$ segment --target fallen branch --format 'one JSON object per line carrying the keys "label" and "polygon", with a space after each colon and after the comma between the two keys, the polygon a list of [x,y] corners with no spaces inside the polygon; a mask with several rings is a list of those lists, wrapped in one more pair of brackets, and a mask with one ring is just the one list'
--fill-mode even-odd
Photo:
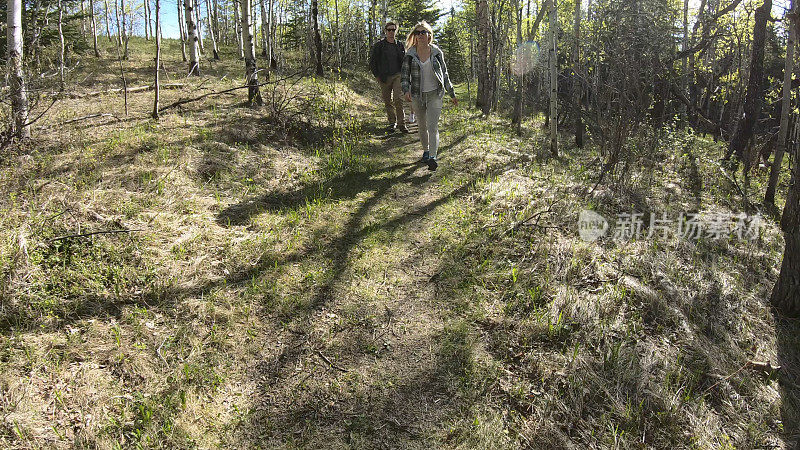
{"label": "fallen branch", "polygon": [[[187,99],[182,99],[175,102],[169,105],[163,107],[159,109],[159,113],[171,108],[185,104],[198,101],[206,98],[210,96],[226,94],[237,90],[244,89],[250,87],[247,85],[243,85],[221,91],[213,91],[202,95],[198,97]],[[259,86],[263,86],[269,83],[260,83]]]}
{"label": "fallen branch", "polygon": [[[107,90],[101,91],[96,91],[85,93],[77,93],[62,94],[60,95],[75,99],[76,98],[80,98],[95,97],[103,95],[124,93],[124,88],[115,88]],[[144,85],[140,86],[126,88],[128,93],[133,93],[149,91],[154,89],[154,85]],[[178,89],[184,87],[184,84],[180,83],[169,83],[165,84],[161,84],[160,89]],[[54,95],[57,93],[51,93]]]}
{"label": "fallen branch", "polygon": [[327,358],[321,351],[317,350],[316,353],[319,357],[325,361],[329,366],[335,369],[345,373],[349,371],[348,370],[336,365]]}
{"label": "fallen branch", "polygon": [[113,115],[109,113],[96,113],[68,120],[58,125],[65,125],[93,118],[100,117],[112,117]]}
{"label": "fallen branch", "polygon": [[[182,99],[159,109],[159,113],[171,108],[198,101],[214,95],[220,95],[243,89],[248,89],[250,86],[246,84],[244,85],[235,87],[219,91],[213,91],[194,98],[186,99]],[[266,81],[258,84],[259,87],[265,86],[271,84],[277,84],[297,76],[297,82],[301,79],[304,74],[303,70],[298,72],[283,78],[270,81]]]}
{"label": "fallen branch", "polygon": [[110,234],[127,233],[145,231],[142,229],[120,229],[116,230],[106,230],[87,233],[67,235],[62,236],[54,238],[48,240],[50,243],[63,240],[74,238],[78,238],[87,237],[95,235],[106,234]]}

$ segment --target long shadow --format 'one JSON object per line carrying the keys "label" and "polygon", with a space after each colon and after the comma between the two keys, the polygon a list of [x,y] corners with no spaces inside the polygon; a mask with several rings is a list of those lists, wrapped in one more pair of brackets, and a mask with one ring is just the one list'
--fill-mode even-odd
{"label": "long shadow", "polygon": [[396,178],[374,178],[378,175],[404,168],[408,170],[417,168],[416,164],[406,163],[360,172],[353,172],[319,183],[311,184],[290,192],[275,193],[271,192],[258,196],[248,198],[236,204],[228,206],[219,213],[216,220],[220,225],[227,226],[241,225],[248,222],[252,217],[265,212],[286,209],[293,209],[319,197],[331,201],[354,197],[363,191],[376,191],[388,189],[393,183],[407,181],[408,176],[404,175]]}
{"label": "long shadow", "polygon": [[[313,399],[308,403],[295,404],[288,412],[280,411],[280,418],[271,416],[264,417],[259,413],[253,414],[248,429],[281,431],[274,428],[276,423],[291,430],[289,440],[313,419],[315,426],[323,427],[341,425],[352,430],[355,422],[355,431],[368,433],[370,439],[377,439],[385,444],[402,436],[416,441],[420,436],[414,432],[414,426],[424,422],[426,413],[438,423],[453,418],[429,413],[430,406],[437,404],[439,396],[444,396],[447,390],[445,374],[460,370],[454,366],[463,367],[461,363],[452,364],[440,362],[432,370],[410,375],[398,374],[404,379],[396,388],[373,394],[368,402],[352,400],[333,408],[319,403],[320,399]],[[362,203],[345,224],[343,233],[329,246],[323,257],[326,262],[328,275],[325,282],[317,287],[309,303],[301,310],[295,309],[288,318],[297,330],[281,342],[281,350],[273,357],[258,364],[253,375],[259,386],[254,405],[272,405],[274,388],[290,379],[297,364],[317,349],[310,348],[311,319],[313,314],[331,301],[347,269],[351,251],[366,237],[378,230],[393,230],[408,222],[425,216],[453,199],[467,194],[474,186],[479,174],[475,174],[449,193],[433,201],[401,213],[393,218],[379,224],[362,227],[362,221],[395,184],[412,180],[411,175],[417,168],[411,167],[395,178],[381,179],[374,186],[374,194]],[[362,357],[355,360],[337,362],[346,367],[358,364]],[[446,401],[434,408],[440,413],[450,409]],[[406,424],[385,417],[394,417],[400,414]]]}
{"label": "long shadow", "polygon": [[780,409],[781,413],[781,420],[784,428],[782,433],[786,441],[786,448],[793,449],[800,449],[800,320],[785,318],[773,310],[773,315],[776,321],[777,351],[777,363],[780,367],[779,372],[779,380],[781,403]]}

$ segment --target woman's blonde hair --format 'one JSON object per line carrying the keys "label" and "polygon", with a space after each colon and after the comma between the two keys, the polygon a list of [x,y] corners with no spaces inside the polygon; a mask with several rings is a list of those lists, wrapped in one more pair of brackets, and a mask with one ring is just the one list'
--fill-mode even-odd
{"label": "woman's blonde hair", "polygon": [[406,49],[413,47],[411,46],[416,46],[414,33],[417,29],[421,28],[427,30],[430,34],[430,43],[433,44],[434,40],[433,30],[430,24],[423,20],[419,22],[410,30],[406,39]]}

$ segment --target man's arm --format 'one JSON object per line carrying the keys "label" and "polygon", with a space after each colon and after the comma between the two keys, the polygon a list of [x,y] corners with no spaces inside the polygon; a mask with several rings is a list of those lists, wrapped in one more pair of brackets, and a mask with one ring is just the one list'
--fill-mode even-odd
{"label": "man's arm", "polygon": [[380,41],[374,44],[370,52],[369,63],[369,67],[371,72],[375,77],[379,77],[379,73],[377,69],[378,56]]}

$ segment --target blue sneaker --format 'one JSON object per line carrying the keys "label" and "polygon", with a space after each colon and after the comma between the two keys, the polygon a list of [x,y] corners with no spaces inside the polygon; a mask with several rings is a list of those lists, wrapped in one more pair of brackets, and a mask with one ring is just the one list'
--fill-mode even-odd
{"label": "blue sneaker", "polygon": [[438,166],[437,160],[434,158],[430,158],[427,160],[428,168],[431,171],[436,171]]}
{"label": "blue sneaker", "polygon": [[420,161],[424,163],[427,163],[429,160],[429,153],[428,151],[424,151]]}

